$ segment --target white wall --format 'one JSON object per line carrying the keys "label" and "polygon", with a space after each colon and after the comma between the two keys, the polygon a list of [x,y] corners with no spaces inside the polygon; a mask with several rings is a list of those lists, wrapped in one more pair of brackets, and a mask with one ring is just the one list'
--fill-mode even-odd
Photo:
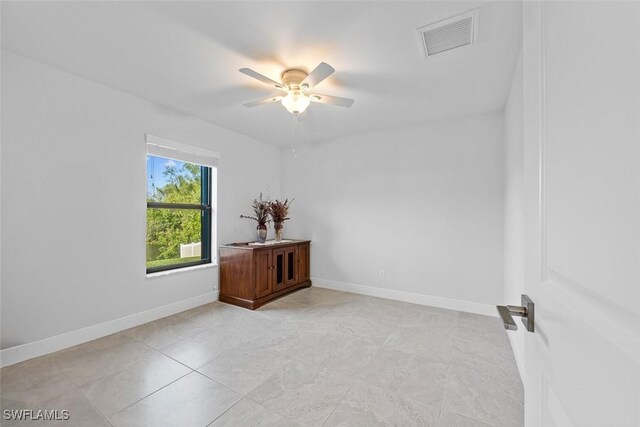
{"label": "white wall", "polygon": [[[521,54],[518,60],[504,114],[505,156],[504,255],[504,304],[520,305],[521,296],[524,292],[524,188],[524,146],[523,138],[524,126],[523,103],[523,62]],[[515,331],[510,331],[508,335],[522,376],[524,353],[524,335],[526,331],[523,327]]]}
{"label": "white wall", "polygon": [[2,51],[2,155],[1,172],[2,194],[2,349],[39,340],[211,292],[217,288],[218,269],[213,268],[148,279],[145,275],[145,199],[146,133],[212,149],[220,153],[218,176],[218,242],[255,239],[255,225],[237,217],[250,209],[250,202],[261,191],[268,191],[274,197],[279,196],[281,179],[281,150],[266,144],[13,54]]}
{"label": "white wall", "polygon": [[[493,315],[496,309],[489,306],[503,301],[503,114],[496,113],[464,119],[452,120],[344,138],[329,142],[300,144],[295,159],[288,150],[283,153],[283,195],[295,198],[285,230],[285,236],[312,239],[312,276],[321,281],[329,281],[480,303]],[[385,278],[380,278],[380,270],[385,270]]]}

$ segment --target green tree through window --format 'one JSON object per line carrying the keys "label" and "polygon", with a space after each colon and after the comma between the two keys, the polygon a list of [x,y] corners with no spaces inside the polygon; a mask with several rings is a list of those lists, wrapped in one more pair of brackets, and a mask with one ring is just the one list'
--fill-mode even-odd
{"label": "green tree through window", "polygon": [[160,157],[148,155],[147,164],[147,254],[146,258],[147,272],[153,272],[210,262],[210,232],[211,228],[210,189],[210,168],[198,165]]}

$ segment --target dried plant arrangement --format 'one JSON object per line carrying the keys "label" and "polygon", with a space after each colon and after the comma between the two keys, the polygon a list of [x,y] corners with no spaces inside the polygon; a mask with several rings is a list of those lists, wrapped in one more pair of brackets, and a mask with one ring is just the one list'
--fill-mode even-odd
{"label": "dried plant arrangement", "polygon": [[275,224],[281,223],[291,218],[287,217],[290,205],[293,201],[293,199],[289,202],[287,198],[285,201],[280,201],[276,199],[275,201],[269,203],[269,210],[271,218]]}
{"label": "dried plant arrangement", "polygon": [[270,201],[263,200],[262,193],[260,193],[259,199],[254,199],[252,205],[254,212],[254,216],[246,215],[240,215],[240,218],[253,220],[257,222],[259,227],[262,226],[266,227],[266,225],[269,221],[270,209]]}

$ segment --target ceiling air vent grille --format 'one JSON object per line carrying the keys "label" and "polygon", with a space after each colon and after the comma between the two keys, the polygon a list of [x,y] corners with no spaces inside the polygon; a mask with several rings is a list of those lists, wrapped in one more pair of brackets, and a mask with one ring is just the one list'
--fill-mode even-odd
{"label": "ceiling air vent grille", "polygon": [[477,22],[477,11],[473,11],[418,28],[424,52],[427,57],[453,49],[473,44],[475,42]]}

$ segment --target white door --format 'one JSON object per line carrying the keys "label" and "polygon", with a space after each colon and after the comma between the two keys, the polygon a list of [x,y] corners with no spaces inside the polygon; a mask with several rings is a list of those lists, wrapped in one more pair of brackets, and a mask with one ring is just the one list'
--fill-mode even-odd
{"label": "white door", "polygon": [[608,2],[525,2],[523,58],[524,69],[525,219],[525,289],[536,304],[536,331],[525,337],[525,417],[527,426],[589,427],[640,427],[640,2]]}

